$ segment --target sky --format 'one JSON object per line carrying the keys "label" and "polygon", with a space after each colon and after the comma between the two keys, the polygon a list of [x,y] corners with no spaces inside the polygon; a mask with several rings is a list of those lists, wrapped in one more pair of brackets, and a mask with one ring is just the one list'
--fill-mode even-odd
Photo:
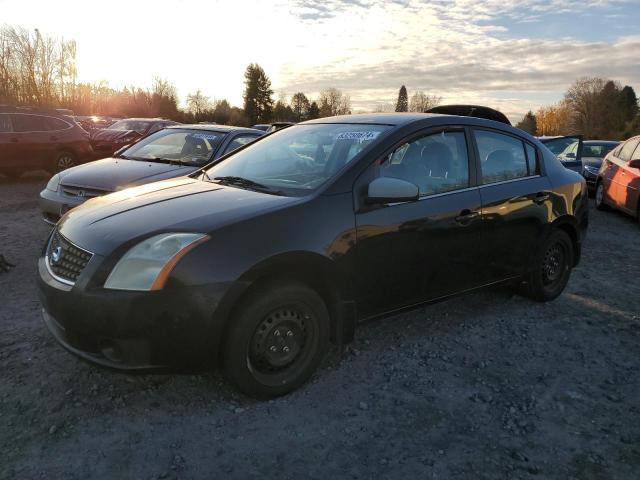
{"label": "sky", "polygon": [[374,110],[378,105],[395,104],[399,87],[405,84],[410,94],[416,90],[442,97],[442,103],[474,103],[498,108],[516,122],[530,109],[557,102],[573,81],[582,76],[602,76],[630,85],[640,93],[640,0],[348,0],[269,1],[249,0],[129,0],[89,1],[55,0],[0,0],[0,23],[29,28],[77,42],[77,66],[80,81],[106,81],[115,88],[130,85],[149,87],[153,76],[164,77],[176,85],[182,104],[188,94],[200,90],[212,99],[228,99],[233,105],[242,106],[243,71],[250,62],[260,63],[270,77],[276,98],[302,91],[313,100],[322,88],[335,87],[350,95],[354,113]]}

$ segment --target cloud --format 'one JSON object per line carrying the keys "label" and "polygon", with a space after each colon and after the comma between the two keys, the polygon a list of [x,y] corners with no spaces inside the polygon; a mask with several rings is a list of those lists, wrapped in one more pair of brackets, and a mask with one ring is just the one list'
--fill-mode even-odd
{"label": "cloud", "polygon": [[[316,39],[331,31],[332,37],[327,39],[327,52],[320,63],[310,58],[284,64],[279,73],[279,83],[284,90],[315,92],[332,85],[348,92],[356,108],[371,109],[381,102],[393,101],[400,85],[405,84],[411,89],[421,89],[448,99],[475,98],[506,106],[518,115],[535,106],[536,101],[527,98],[547,99],[557,97],[576,79],[583,76],[604,76],[632,84],[640,79],[640,64],[631,60],[640,50],[640,37],[624,37],[610,42],[570,38],[510,38],[509,23],[544,22],[548,15],[590,13],[617,15],[630,3],[625,0],[477,0],[388,1],[362,0],[342,2],[330,0],[297,2],[291,10],[304,23],[308,35]],[[511,92],[508,101],[499,92]]]}

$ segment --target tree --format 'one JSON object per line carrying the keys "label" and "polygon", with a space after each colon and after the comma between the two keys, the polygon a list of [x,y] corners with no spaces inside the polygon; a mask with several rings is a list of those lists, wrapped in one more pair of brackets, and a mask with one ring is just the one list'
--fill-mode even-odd
{"label": "tree", "polygon": [[291,107],[294,113],[295,121],[299,122],[304,119],[308,118],[310,108],[310,104],[308,99],[303,92],[298,92],[293,95],[291,101]]}
{"label": "tree", "polygon": [[271,82],[262,68],[257,64],[250,64],[245,71],[245,91],[243,96],[244,102],[244,111],[250,124],[265,123],[271,120],[273,105]]}
{"label": "tree", "polygon": [[412,112],[424,113],[426,111],[440,104],[441,100],[441,97],[425,94],[423,91],[417,90],[411,97],[409,105],[409,111]]}
{"label": "tree", "polygon": [[349,96],[342,93],[339,89],[333,88],[328,88],[320,92],[319,101],[319,111],[320,117],[325,117],[349,114],[351,109],[351,105]]}
{"label": "tree", "polygon": [[526,113],[522,120],[516,125],[516,127],[532,135],[536,135],[537,128],[536,117],[531,110]]}
{"label": "tree", "polygon": [[565,99],[569,105],[573,113],[573,125],[578,132],[583,134],[586,138],[591,138],[596,135],[601,121],[602,105],[600,94],[605,86],[606,80],[596,77],[585,77],[576,81],[565,94]]}
{"label": "tree", "polygon": [[638,105],[638,100],[635,93],[634,89],[630,86],[626,85],[620,92],[619,97],[619,104],[620,112],[625,122],[631,121],[635,118],[638,113],[639,108]]}
{"label": "tree", "polygon": [[194,115],[196,121],[200,121],[203,119],[201,117],[204,111],[210,107],[209,97],[203,95],[201,91],[197,90],[196,92],[187,96],[187,110]]}
{"label": "tree", "polygon": [[540,108],[535,115],[538,136],[568,135],[572,133],[572,111],[568,102],[563,101],[558,104]]}
{"label": "tree", "polygon": [[227,124],[231,118],[231,106],[227,100],[223,99],[224,100],[214,101],[213,118],[214,121],[219,124]]}
{"label": "tree", "polygon": [[308,112],[307,119],[311,120],[312,119],[316,119],[320,117],[320,110],[318,104],[314,101],[310,104]]}
{"label": "tree", "polygon": [[408,96],[406,86],[402,85],[399,91],[398,97],[395,109],[396,112],[408,112]]}

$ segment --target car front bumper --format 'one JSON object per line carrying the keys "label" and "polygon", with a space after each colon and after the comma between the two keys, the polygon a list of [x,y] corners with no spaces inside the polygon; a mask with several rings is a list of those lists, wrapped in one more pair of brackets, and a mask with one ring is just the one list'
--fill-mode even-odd
{"label": "car front bumper", "polygon": [[582,173],[581,171],[582,176],[585,178],[589,190],[594,190],[596,185],[596,183],[598,176],[598,172],[594,173],[588,170],[583,168]]}
{"label": "car front bumper", "polygon": [[59,190],[55,192],[50,190],[45,189],[41,191],[39,198],[39,205],[42,215],[42,219],[47,223],[54,226],[64,213],[73,208],[85,202],[88,198],[80,197],[72,197],[64,194]]}
{"label": "car front bumper", "polygon": [[[210,364],[217,358],[217,350],[224,323],[222,314],[215,315],[230,284],[221,284],[193,287],[179,287],[151,292],[111,290],[97,287],[87,287],[85,282],[80,280],[73,286],[61,282],[51,275],[46,266],[44,257],[39,259],[38,291],[43,308],[44,322],[56,340],[73,353],[87,360],[108,367],[124,370],[162,370],[187,367],[192,368],[203,363]],[[93,257],[86,269],[91,271],[91,263],[102,260]]]}

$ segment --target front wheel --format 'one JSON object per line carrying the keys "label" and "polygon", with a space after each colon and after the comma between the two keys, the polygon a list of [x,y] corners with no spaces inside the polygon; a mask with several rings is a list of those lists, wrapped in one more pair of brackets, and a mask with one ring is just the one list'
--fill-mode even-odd
{"label": "front wheel", "polygon": [[224,342],[222,363],[225,376],[244,393],[255,398],[271,398],[286,394],[296,389],[306,382],[317,368],[328,350],[329,330],[329,315],[325,303],[315,291],[300,283],[282,283],[264,288],[249,295],[238,312],[232,316],[230,326]]}
{"label": "front wheel", "polygon": [[541,247],[536,256],[533,267],[527,278],[525,293],[531,299],[542,302],[553,300],[561,294],[569,280],[573,263],[574,254],[572,241],[567,233],[558,229],[554,229]]}
{"label": "front wheel", "polygon": [[597,184],[596,188],[595,199],[595,205],[598,210],[605,210],[609,207],[604,203],[604,195],[605,195],[603,182],[599,181]]}

